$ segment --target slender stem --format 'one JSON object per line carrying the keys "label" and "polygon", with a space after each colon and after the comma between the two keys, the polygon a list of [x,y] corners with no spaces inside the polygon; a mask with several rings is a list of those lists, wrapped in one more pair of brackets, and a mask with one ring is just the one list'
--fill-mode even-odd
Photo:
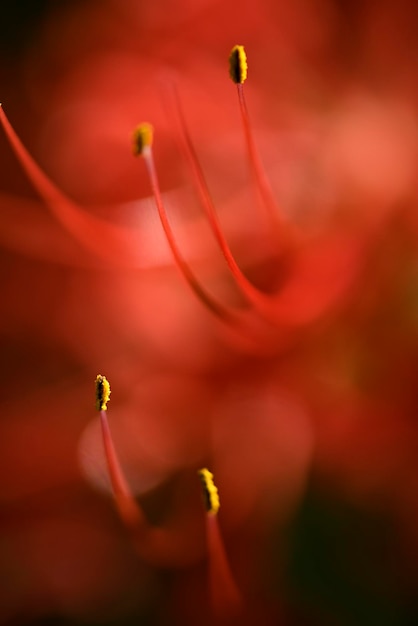
{"label": "slender stem", "polygon": [[173,91],[174,99],[180,130],[181,148],[191,168],[196,189],[214,235],[222,252],[233,277],[237,285],[246,299],[261,313],[265,314],[266,310],[269,311],[271,307],[271,298],[256,287],[246,277],[237,263],[224,234],[201,166],[187,127],[181,105],[175,88]]}
{"label": "slender stem", "polygon": [[15,154],[34,187],[55,217],[74,238],[89,252],[101,260],[112,266],[127,266],[131,267],[134,263],[134,257],[130,250],[138,247],[134,235],[129,230],[115,224],[110,224],[88,213],[67,197],[61,191],[49,178],[38,165],[26,149],[10,123],[1,105],[0,106],[0,122]]}
{"label": "slender stem", "polygon": [[207,512],[206,517],[206,522],[209,557],[209,567],[211,600],[213,609],[215,616],[223,618],[230,617],[239,613],[242,608],[242,599],[234,578],[228,561],[219,527],[218,517]]}
{"label": "slender stem", "polygon": [[[280,298],[278,294],[268,294],[256,287],[245,275],[239,266],[225,237],[205,177],[189,132],[179,97],[175,85],[170,85],[165,92],[168,110],[174,109],[179,128],[178,141],[180,149],[190,166],[195,187],[207,217],[213,233],[226,261],[232,276],[241,293],[263,320],[275,326],[281,325],[280,319],[277,315],[277,309]],[[258,155],[253,138],[244,99],[242,99],[243,118],[253,175],[257,186],[270,211],[270,215],[274,218],[274,223],[276,231],[280,220],[278,211],[266,176]],[[289,228],[284,229],[281,222],[279,235],[282,252],[288,251],[293,237]],[[243,96],[242,85],[238,84],[238,92]]]}
{"label": "slender stem", "polygon": [[130,531],[138,532],[139,528],[146,527],[147,523],[144,515],[141,509],[130,490],[120,465],[111,434],[107,417],[107,410],[100,410],[100,419],[105,453],[114,499],[120,515],[122,519]]}
{"label": "slender stem", "polygon": [[170,225],[162,199],[151,146],[147,146],[144,150],[142,155],[145,161],[146,166],[151,186],[162,226],[175,261],[180,271],[197,297],[218,317],[227,323],[236,325],[238,321],[237,315],[229,308],[215,300],[201,285],[194,275],[181,253],[177,244],[174,234]]}
{"label": "slender stem", "polygon": [[264,205],[273,224],[276,230],[283,231],[283,217],[277,204],[268,179],[263,166],[255,143],[249,116],[244,91],[243,84],[237,83],[237,89],[240,111],[250,164],[255,184],[259,192]]}

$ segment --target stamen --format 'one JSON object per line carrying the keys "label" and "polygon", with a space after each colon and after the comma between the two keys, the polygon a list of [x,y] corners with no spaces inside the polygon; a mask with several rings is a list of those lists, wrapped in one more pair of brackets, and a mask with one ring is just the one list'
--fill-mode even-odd
{"label": "stamen", "polygon": [[218,491],[213,481],[213,475],[208,469],[204,468],[198,471],[198,473],[202,482],[205,507],[207,512],[212,515],[216,515],[219,509],[220,504],[219,499]]}
{"label": "stamen", "polygon": [[110,399],[111,392],[109,383],[105,376],[97,375],[96,380],[96,407],[98,411],[107,411],[107,404]]}
{"label": "stamen", "polygon": [[117,508],[122,520],[130,531],[136,533],[140,530],[144,529],[147,525],[144,514],[131,492],[119,462],[111,434],[107,417],[107,406],[110,396],[110,385],[105,376],[99,375],[96,378],[96,408],[100,413],[102,434],[105,453],[113,494]]}
{"label": "stamen", "polygon": [[198,473],[202,482],[206,513],[206,523],[208,546],[210,586],[212,606],[215,616],[223,618],[238,614],[242,607],[242,599],[231,570],[226,554],[219,526],[217,514],[220,505],[218,491],[213,481],[213,474],[207,469],[203,468]]}
{"label": "stamen", "polygon": [[237,84],[243,84],[247,77],[247,69],[248,69],[246,52],[243,45],[235,45],[232,49],[229,59],[230,72],[230,76],[233,81]]}
{"label": "stamen", "polygon": [[257,150],[253,135],[244,93],[243,84],[247,76],[247,59],[244,47],[239,45],[233,48],[230,55],[230,75],[237,88],[240,110],[250,165],[254,181],[264,205],[273,224],[275,229],[283,230],[283,217],[278,207],[268,179]]}
{"label": "stamen", "polygon": [[196,295],[205,305],[210,310],[217,316],[224,321],[235,326],[239,323],[239,319],[236,313],[230,308],[220,303],[216,300],[205,290],[192,272],[180,251],[170,224],[168,218],[162,199],[162,195],[160,189],[152,149],[152,127],[148,124],[141,124],[134,132],[134,155],[141,155],[144,159],[150,183],[162,226],[168,243],[178,268]]}
{"label": "stamen", "polygon": [[134,155],[143,155],[144,151],[147,148],[152,146],[153,140],[153,126],[147,123],[141,123],[135,130],[133,136],[133,151]]}
{"label": "stamen", "polygon": [[1,105],[0,106],[0,122],[15,154],[37,192],[55,217],[74,238],[90,253],[113,266],[132,266],[133,260],[130,250],[137,247],[134,234],[129,230],[115,224],[110,224],[84,211],[75,203],[65,196],[40,168],[23,145],[10,123]]}

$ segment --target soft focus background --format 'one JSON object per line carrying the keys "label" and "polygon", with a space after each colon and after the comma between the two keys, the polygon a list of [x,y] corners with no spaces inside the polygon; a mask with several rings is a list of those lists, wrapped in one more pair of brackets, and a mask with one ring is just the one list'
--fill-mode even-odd
{"label": "soft focus background", "polygon": [[[1,371],[0,450],[0,623],[7,625],[129,626],[210,624],[204,518],[196,469],[206,464],[213,469],[221,498],[220,523],[228,554],[247,608],[237,623],[294,626],[412,626],[418,623],[418,113],[418,10],[413,0],[241,0],[83,0],[11,2],[3,1],[0,23],[0,100],[19,137],[50,177],[91,215],[129,230],[136,245],[123,268],[109,248],[107,266],[90,256],[52,215],[30,186],[1,130],[0,135],[0,367]],[[281,296],[281,323],[251,347],[235,342],[196,299],[173,266],[156,217],[143,164],[131,156],[131,132],[137,123],[150,120],[156,128],[155,149],[162,189],[182,248],[206,286],[227,302],[242,303],[217,252],[189,186],[190,173],[178,155],[174,130],[164,106],[164,91],[174,80],[225,230],[239,262],[256,282]],[[94,401],[95,374],[106,374],[113,387],[108,419],[131,486],[153,524],[175,529],[179,550],[165,563],[136,554],[114,509],[108,486]],[[227,76],[227,56],[234,43],[245,44],[249,57],[248,104],[261,156],[282,212],[304,242],[283,262],[252,196],[234,87]]]}

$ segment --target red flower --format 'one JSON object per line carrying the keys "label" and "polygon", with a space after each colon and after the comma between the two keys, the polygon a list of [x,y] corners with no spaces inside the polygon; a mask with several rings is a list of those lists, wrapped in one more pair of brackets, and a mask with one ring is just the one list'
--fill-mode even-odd
{"label": "red flower", "polygon": [[[389,509],[415,542],[416,505],[408,486],[416,474],[412,451],[416,440],[414,367],[417,353],[414,305],[416,260],[413,175],[416,164],[416,116],[402,88],[378,99],[367,84],[348,79],[334,63],[338,15],[332,5],[300,2],[288,9],[267,1],[238,8],[231,3],[172,3],[100,2],[59,14],[45,27],[38,54],[26,59],[23,93],[39,126],[4,102],[5,109],[38,161],[33,161],[1,112],[4,129],[41,200],[10,194],[11,183],[4,184],[1,232],[5,272],[3,321],[7,331],[7,404],[2,432],[4,471],[2,498],[7,517],[9,583],[3,618],[28,622],[48,614],[104,622],[110,610],[117,620],[149,614],[160,623],[204,624],[208,619],[207,542],[197,469],[208,466],[214,472],[221,502],[218,525],[245,610],[237,623],[296,623],[284,570],[293,548],[284,535],[314,475],[322,489],[342,490],[345,498],[363,507],[371,498],[389,497]],[[135,559],[109,499],[93,488],[110,488],[98,421],[92,418],[91,382],[98,371],[107,373],[114,389],[109,417],[113,442],[127,482],[127,502],[133,492],[142,508],[126,521],[147,534],[133,539],[140,558]],[[233,41],[245,42],[250,56],[247,120],[242,88],[238,86],[245,134],[240,133],[239,106],[229,93],[224,59]],[[155,162],[147,139],[144,164],[133,159],[127,144],[139,117],[154,124]],[[362,56],[377,71],[381,57],[372,45]],[[307,92],[325,100],[326,87],[334,87],[332,102],[313,105]],[[359,22],[358,40],[375,20]],[[278,534],[285,549],[272,557]],[[150,181],[165,229],[158,223]],[[118,507],[126,519],[124,493]],[[389,37],[386,20],[379,27]]]}

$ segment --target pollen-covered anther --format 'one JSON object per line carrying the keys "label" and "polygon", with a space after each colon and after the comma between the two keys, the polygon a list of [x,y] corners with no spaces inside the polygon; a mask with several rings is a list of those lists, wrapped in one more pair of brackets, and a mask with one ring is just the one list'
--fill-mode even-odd
{"label": "pollen-covered anther", "polygon": [[99,411],[107,411],[107,404],[110,399],[111,390],[110,389],[110,385],[106,377],[99,374],[96,378],[96,409]]}
{"label": "pollen-covered anther", "polygon": [[220,505],[218,490],[214,483],[213,478],[213,474],[206,468],[202,468],[198,473],[202,483],[203,490],[203,494],[205,506],[207,512],[212,515],[216,515],[219,509]]}
{"label": "pollen-covered anther", "polygon": [[243,84],[247,77],[247,72],[248,68],[247,61],[247,56],[243,45],[235,45],[232,49],[230,54],[229,61],[229,70],[230,76],[233,82],[237,84]]}
{"label": "pollen-covered anther", "polygon": [[142,123],[134,130],[133,137],[133,154],[136,156],[144,154],[144,150],[151,147],[153,142],[153,126],[148,123]]}

